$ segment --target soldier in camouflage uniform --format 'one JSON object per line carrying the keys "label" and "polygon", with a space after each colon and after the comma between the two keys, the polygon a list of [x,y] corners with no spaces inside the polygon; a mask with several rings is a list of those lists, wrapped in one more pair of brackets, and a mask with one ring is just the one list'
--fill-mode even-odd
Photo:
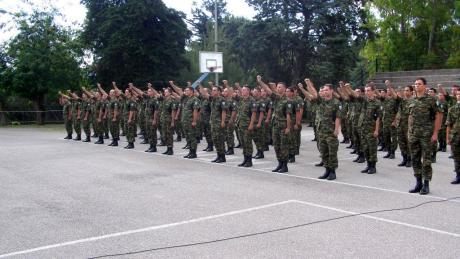
{"label": "soldier in camouflage uniform", "polygon": [[72,95],[72,110],[73,120],[72,125],[73,123],[74,130],[77,135],[73,140],[77,141],[81,140],[81,107],[82,105],[81,100],[75,93],[71,93]]}
{"label": "soldier in camouflage uniform", "polygon": [[90,100],[87,94],[83,93],[82,96],[83,97],[82,106],[83,118],[82,122],[83,126],[83,130],[86,136],[86,138],[82,141],[85,142],[90,142],[91,134],[91,127],[90,129],[91,123],[91,111],[92,109]]}
{"label": "soldier in camouflage uniform", "polygon": [[256,159],[260,159],[264,158],[265,139],[264,132],[264,123],[263,123],[266,110],[266,105],[265,101],[261,99],[261,93],[260,89],[256,87],[252,91],[252,95],[256,102],[258,109],[256,113],[256,116],[255,121],[256,125],[253,131],[253,136],[254,142],[256,146],[257,151],[255,156],[252,158]]}
{"label": "soldier in camouflage uniform", "polygon": [[[200,123],[201,127],[200,130],[204,135],[207,143],[207,147],[202,151],[210,152],[214,151],[213,144],[211,129],[210,117],[211,113],[211,101],[209,97],[209,93],[207,88],[200,88],[200,94],[201,92],[200,99],[201,103],[200,116]],[[205,97],[203,96],[207,96],[207,98]]]}
{"label": "soldier in camouflage uniform", "polygon": [[286,96],[286,91],[287,91],[285,83],[279,82],[276,87],[277,92],[275,94],[270,88],[270,87],[263,82],[261,76],[257,76],[257,81],[259,85],[263,87],[274,101],[274,108],[273,137],[273,142],[277,159],[278,159],[278,166],[271,172],[275,172],[284,173],[289,171],[287,166],[288,160],[288,152],[289,136],[291,133],[291,129],[292,121],[291,123],[292,112],[293,106]]}
{"label": "soldier in camouflage uniform", "polygon": [[244,159],[242,163],[237,166],[252,167],[252,163],[253,143],[252,143],[258,109],[257,103],[255,99],[250,96],[250,90],[248,86],[244,86],[241,91],[241,96],[239,102],[240,103],[238,108],[237,115],[236,124],[242,138],[241,140],[242,142]]}
{"label": "soldier in camouflage uniform", "polygon": [[323,88],[323,98],[319,99],[318,94],[312,83],[307,79],[306,81],[309,91],[312,96],[312,100],[318,100],[318,108],[317,112],[318,124],[319,147],[323,163],[325,168],[325,172],[319,179],[336,180],[336,170],[338,166],[338,162],[337,153],[339,144],[338,137],[340,130],[342,111],[342,105],[339,100],[333,97],[333,92],[332,85],[326,84]]}
{"label": "soldier in camouflage uniform", "polygon": [[110,99],[109,106],[109,110],[110,112],[108,116],[109,117],[110,125],[110,131],[112,138],[112,142],[107,146],[118,146],[119,137],[120,133],[120,113],[121,107],[120,103],[118,99],[118,90],[114,89],[112,89],[109,93]]}
{"label": "soldier in camouflage uniform", "polygon": [[446,128],[446,139],[447,143],[451,146],[454,162],[454,166],[456,175],[455,179],[450,184],[460,184],[460,91],[457,91],[456,94],[457,103],[449,108],[449,109],[446,121],[447,130]]}
{"label": "soldier in camouflage uniform", "polygon": [[396,116],[398,109],[399,103],[398,105],[398,100],[394,94],[393,96],[393,91],[388,90],[392,88],[390,81],[386,81],[387,89],[387,94],[383,101],[382,105],[383,109],[382,122],[382,134],[383,134],[382,138],[388,151],[388,152],[383,158],[395,159],[395,152],[397,148],[398,144],[397,139]]}
{"label": "soldier in camouflage uniform", "polygon": [[[225,141],[227,145],[227,150],[226,155],[233,155],[234,153],[235,141],[234,143],[235,122],[238,106],[239,106],[238,99],[236,99],[232,96],[233,92],[232,88],[227,86],[223,90],[222,95],[226,101],[228,105],[228,110],[226,114],[226,118],[225,125],[227,126],[226,129]],[[224,87],[225,85],[225,79],[224,81]]]}
{"label": "soldier in camouflage uniform", "polygon": [[[441,128],[439,132],[438,140],[439,144],[437,151],[446,152],[447,147],[446,138],[446,122],[447,116],[443,116],[443,119],[441,124]],[[448,114],[449,106],[443,93],[439,92],[438,95],[438,106],[443,110],[443,114],[447,115]]]}
{"label": "soldier in camouflage uniform", "polygon": [[379,131],[381,123],[381,105],[379,100],[377,99],[374,87],[368,84],[365,88],[365,92],[366,98],[363,107],[361,111],[361,116],[358,125],[361,131],[361,135],[363,139],[363,149],[365,157],[367,161],[367,166],[361,173],[375,174],[377,172],[376,168],[377,156],[377,150]]}
{"label": "soldier in camouflage uniform", "polygon": [[263,151],[269,151],[269,146],[271,143],[272,135],[271,137],[272,123],[273,102],[269,97],[268,99],[267,93],[265,89],[261,89],[261,95],[262,99],[266,106],[266,111],[265,118],[263,126],[263,133],[265,136],[264,147]]}
{"label": "soldier in camouflage uniform", "polygon": [[289,157],[288,162],[291,163],[295,162],[295,156],[299,154],[301,141],[302,119],[304,107],[304,102],[302,98],[298,95],[297,91],[297,87],[292,87],[292,97],[289,98],[292,100],[293,108],[293,115],[295,115],[295,119],[292,120],[292,124],[291,143],[289,147]]}
{"label": "soldier in camouflage uniform", "polygon": [[167,87],[164,91],[164,97],[159,97],[162,102],[160,113],[160,122],[163,134],[164,142],[167,148],[167,150],[161,154],[169,155],[173,155],[173,132],[175,124],[175,120],[174,119],[176,115],[177,107],[177,102],[173,98],[171,94],[171,89]]}
{"label": "soldier in camouflage uniform", "polygon": [[398,142],[401,152],[403,159],[401,163],[397,165],[399,166],[412,167],[411,153],[409,149],[408,136],[408,129],[409,107],[410,103],[413,97],[413,86],[409,85],[404,88],[404,91],[398,99],[399,108],[398,109],[396,126],[398,131]]}
{"label": "soldier in camouflage uniform", "polygon": [[218,163],[222,163],[226,162],[225,151],[225,135],[226,131],[225,129],[226,123],[225,125],[226,116],[228,108],[228,103],[221,95],[221,91],[219,87],[213,86],[210,100],[211,108],[211,112],[210,116],[211,122],[211,131],[213,142],[216,148],[217,156],[212,162]]}
{"label": "soldier in camouflage uniform", "polygon": [[73,133],[72,126],[72,118],[71,103],[68,96],[64,95],[60,92],[59,93],[61,96],[60,101],[61,99],[61,104],[63,107],[63,116],[65,127],[67,133],[67,137],[63,138],[68,140],[72,139],[72,131]]}
{"label": "soldier in camouflage uniform", "polygon": [[108,124],[108,108],[109,104],[108,99],[108,95],[104,92],[102,92],[101,104],[102,114],[102,121],[101,126],[102,124],[102,132],[104,137],[102,138],[107,139],[109,138],[108,133],[109,129]]}
{"label": "soldier in camouflage uniform", "polygon": [[443,114],[441,109],[436,105],[436,99],[426,94],[426,80],[423,78],[418,78],[415,82],[416,97],[414,98],[409,106],[408,140],[412,157],[412,164],[416,181],[415,187],[408,192],[415,193],[419,192],[422,196],[429,193],[429,182],[432,178],[431,153],[433,143],[437,141],[438,137],[438,133],[440,128]]}
{"label": "soldier in camouflage uniform", "polygon": [[185,87],[184,98],[186,95],[186,101],[183,107],[183,119],[182,121],[186,139],[190,146],[189,152],[190,153],[183,157],[186,158],[193,159],[197,157],[196,151],[197,147],[198,130],[198,120],[199,116],[200,102],[198,98],[194,95],[194,91],[192,87]]}

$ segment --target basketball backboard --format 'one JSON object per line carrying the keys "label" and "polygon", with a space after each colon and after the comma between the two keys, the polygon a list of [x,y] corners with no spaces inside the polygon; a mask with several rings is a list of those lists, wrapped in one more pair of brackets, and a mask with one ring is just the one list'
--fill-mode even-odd
{"label": "basketball backboard", "polygon": [[218,73],[223,73],[223,56],[222,52],[211,52],[201,51],[200,50],[199,55],[200,73],[207,73],[211,72]]}

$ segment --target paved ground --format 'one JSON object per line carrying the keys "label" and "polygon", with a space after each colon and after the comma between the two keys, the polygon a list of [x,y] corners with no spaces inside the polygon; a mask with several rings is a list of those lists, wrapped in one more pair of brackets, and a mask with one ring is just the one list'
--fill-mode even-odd
{"label": "paved ground", "polygon": [[[460,188],[449,183],[453,176],[453,162],[446,153],[439,153],[429,197],[407,193],[414,181],[411,169],[396,167],[400,159],[390,160],[381,158],[385,153],[379,153],[378,174],[372,175],[358,173],[364,166],[352,162],[353,156],[341,144],[339,158],[338,180],[330,182],[316,179],[324,170],[313,166],[319,158],[313,141],[311,128],[304,129],[301,155],[295,164],[289,164],[289,174],[276,174],[269,171],[276,166],[273,151],[266,153],[266,159],[254,162],[253,169],[243,169],[236,166],[242,159],[241,150],[236,150],[238,155],[227,157],[228,163],[224,165],[210,164],[216,153],[198,152],[199,159],[193,160],[184,159],[183,143],[175,143],[175,155],[171,157],[159,153],[149,154],[143,152],[148,146],[137,144],[133,150],[63,140],[63,129],[35,128],[0,128],[0,257],[25,258],[88,258],[121,253],[146,252],[115,256],[119,258],[306,258],[319,257],[362,258],[458,258],[460,239],[460,200],[442,201],[446,198],[460,196]],[[356,213],[414,206],[429,201],[434,202],[408,210],[389,211],[362,215]]]}

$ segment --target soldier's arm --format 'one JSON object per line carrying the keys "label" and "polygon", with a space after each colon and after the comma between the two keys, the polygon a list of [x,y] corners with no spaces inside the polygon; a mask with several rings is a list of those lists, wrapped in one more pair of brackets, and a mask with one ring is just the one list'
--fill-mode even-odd
{"label": "soldier's arm", "polygon": [[265,120],[266,125],[268,125],[270,123],[270,119],[272,115],[272,112],[273,108],[268,108],[267,115],[266,119]]}
{"label": "soldier's arm", "polygon": [[262,126],[262,122],[264,119],[264,113],[265,112],[261,111],[259,113],[258,123],[257,124],[257,128],[260,128]]}
{"label": "soldier's arm", "polygon": [[373,135],[376,139],[377,138],[379,134],[381,119],[380,121],[380,116],[378,116],[375,123],[375,129]]}
{"label": "soldier's arm", "polygon": [[223,109],[221,115],[221,128],[225,128],[225,121],[227,113],[227,109]]}
{"label": "soldier's arm", "polygon": [[291,115],[288,111],[288,113],[286,113],[287,125],[286,124],[285,134],[289,134],[289,133],[291,129]]}
{"label": "soldier's arm", "polygon": [[[178,114],[176,109],[173,109],[171,112],[171,118],[177,117],[176,113],[177,114]],[[171,121],[171,125],[170,125],[172,129],[175,125],[175,121],[173,118]]]}
{"label": "soldier's arm", "polygon": [[273,92],[267,84],[262,81],[262,78],[259,74],[257,77],[257,83],[266,91],[268,95],[271,95]]}
{"label": "soldier's arm", "polygon": [[107,95],[106,91],[103,89],[100,83],[97,83],[97,87],[101,93]]}
{"label": "soldier's arm", "polygon": [[441,128],[442,121],[443,115],[443,113],[441,112],[436,112],[435,121],[434,129],[432,137],[432,142],[436,142],[438,139],[438,133]]}
{"label": "soldier's arm", "polygon": [[177,94],[181,96],[183,95],[183,91],[179,86],[175,85],[173,81],[169,81],[169,83],[172,88]]}
{"label": "soldier's arm", "polygon": [[154,126],[157,124],[158,118],[158,109],[155,109],[153,116],[152,123],[153,127]]}
{"label": "soldier's arm", "polygon": [[338,117],[336,117],[335,122],[334,133],[333,133],[335,137],[336,135],[336,138],[339,134],[341,126],[341,119]]}
{"label": "soldier's arm", "polygon": [[307,79],[306,77],[305,82],[307,86],[307,90],[311,95],[311,100],[314,100],[318,98],[318,94],[317,91],[314,86],[313,82],[308,78]]}
{"label": "soldier's arm", "polygon": [[254,125],[256,117],[256,111],[252,111],[250,121],[248,128],[248,130],[252,130],[254,129]]}

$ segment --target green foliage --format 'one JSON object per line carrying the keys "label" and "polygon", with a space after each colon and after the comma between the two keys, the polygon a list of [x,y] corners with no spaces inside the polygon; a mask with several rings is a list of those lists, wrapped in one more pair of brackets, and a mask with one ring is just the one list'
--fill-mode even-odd
{"label": "green foliage", "polygon": [[183,20],[186,15],[173,9],[167,8],[161,0],[141,0],[123,1],[101,0],[82,0],[88,9],[87,17],[84,26],[83,39],[94,55],[94,71],[97,81],[108,84],[112,81],[117,81],[121,86],[130,82],[142,84],[156,80],[173,78],[178,75],[179,71],[189,65],[185,56],[185,43],[191,34]]}

